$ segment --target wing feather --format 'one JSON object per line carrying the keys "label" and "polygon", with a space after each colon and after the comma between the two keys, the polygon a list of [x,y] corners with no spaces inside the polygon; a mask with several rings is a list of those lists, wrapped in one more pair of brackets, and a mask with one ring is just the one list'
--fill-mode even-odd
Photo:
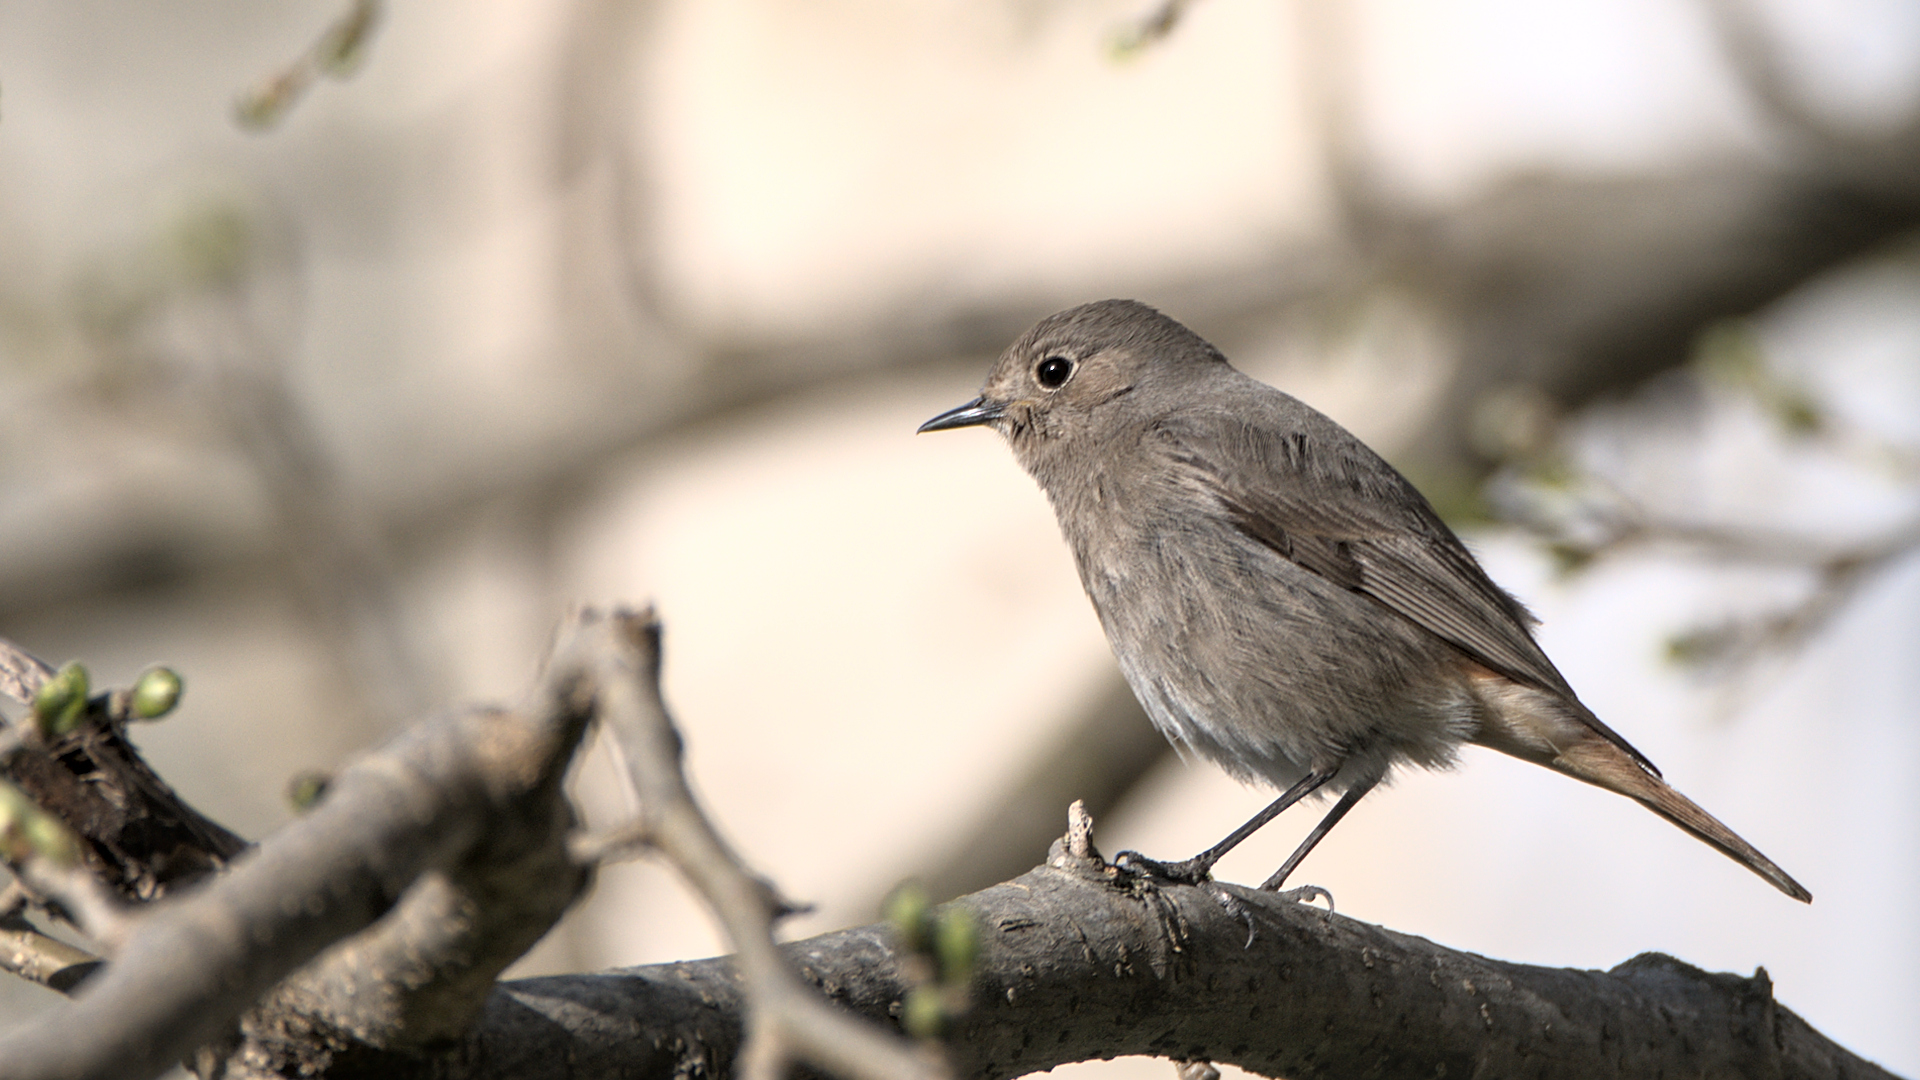
{"label": "wing feather", "polygon": [[[1529,628],[1536,621],[1520,602],[1495,584],[1417,489],[1342,428],[1294,403],[1315,423],[1303,433],[1222,420],[1212,425],[1184,424],[1163,427],[1179,463],[1189,468],[1243,533],[1305,569],[1371,599],[1455,646],[1472,660],[1507,677],[1562,696],[1594,730],[1658,776],[1653,764],[1579,703],[1572,689],[1534,640]],[[1260,466],[1228,475],[1210,463],[1222,461],[1252,462]]]}

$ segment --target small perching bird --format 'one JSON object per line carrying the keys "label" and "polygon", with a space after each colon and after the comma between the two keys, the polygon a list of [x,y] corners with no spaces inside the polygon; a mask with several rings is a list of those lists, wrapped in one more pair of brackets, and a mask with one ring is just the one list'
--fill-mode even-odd
{"label": "small perching bird", "polygon": [[1239,373],[1206,341],[1153,309],[1133,301],[1109,299],[1045,318],[1012,345],[992,369],[979,398],[929,419],[920,432],[981,425],[997,429],[1048,496],[1123,674],[1157,728],[1177,744],[1197,749],[1238,778],[1284,789],[1274,802],[1214,847],[1178,864],[1123,853],[1123,861],[1164,878],[1198,883],[1230,849],[1293,803],[1326,786],[1342,796],[1262,888],[1278,889],[1315,844],[1397,765],[1448,766],[1463,743],[1483,745],[1629,797],[1756,872],[1791,897],[1808,902],[1811,894],[1760,852],[1665,782],[1648,760],[1586,708],[1532,638],[1530,613],[1492,580],[1411,483],[1349,432],[1305,403]]}

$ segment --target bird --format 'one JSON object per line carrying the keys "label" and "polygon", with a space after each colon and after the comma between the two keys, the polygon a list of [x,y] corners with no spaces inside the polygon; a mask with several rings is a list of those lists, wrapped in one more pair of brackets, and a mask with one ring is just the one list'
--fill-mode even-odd
{"label": "bird", "polygon": [[1487,747],[1633,799],[1803,903],[1810,892],[1733,831],[1667,783],[1653,763],[1585,706],[1533,637],[1534,616],[1493,580],[1412,483],[1349,431],[1310,406],[1235,369],[1221,352],[1181,323],[1140,302],[1115,299],[1076,306],[1043,319],[1013,343],[992,367],[978,397],[922,423],[920,433],[976,426],[995,429],[1048,498],[1123,676],[1155,727],[1179,748],[1196,751],[1236,778],[1281,790],[1274,801],[1212,848],[1175,863],[1123,851],[1115,863],[1170,882],[1203,883],[1220,857],[1297,801],[1337,791],[1340,798],[1261,888],[1277,891],[1305,857],[1364,796],[1398,768],[1448,768],[1465,744]]}

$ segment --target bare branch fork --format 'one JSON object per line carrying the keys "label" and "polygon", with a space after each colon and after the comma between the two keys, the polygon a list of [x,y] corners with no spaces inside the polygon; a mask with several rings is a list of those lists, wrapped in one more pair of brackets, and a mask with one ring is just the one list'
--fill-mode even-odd
{"label": "bare branch fork", "polygon": [[[585,612],[569,622],[533,702],[519,710],[481,709],[430,719],[338,775],[317,807],[199,889],[155,903],[134,918],[123,948],[56,1014],[0,1036],[0,1074],[9,1077],[150,1077],[189,1057],[202,1075],[318,1075],[335,1068],[406,1073],[470,1031],[502,969],[534,943],[588,886],[591,868],[572,855],[573,816],[560,784],[589,720],[602,713],[611,721],[647,807],[646,832],[710,897],[739,944],[748,998],[756,1004],[752,1056],[769,1076],[793,1056],[857,1076],[940,1077],[939,1063],[825,1004],[787,971],[770,938],[771,921],[788,907],[742,869],[692,802],[680,768],[679,744],[657,691],[659,628],[648,614]],[[12,937],[40,954],[15,970],[66,969],[84,961],[27,924]],[[52,670],[8,645],[3,690],[29,698]],[[98,870],[97,841],[81,829],[89,866]],[[63,740],[100,728],[96,715]]]}
{"label": "bare branch fork", "polygon": [[775,945],[770,931],[775,920],[795,910],[769,883],[748,873],[702,812],[687,785],[681,766],[682,744],[666,710],[659,688],[660,626],[650,617],[615,616],[611,622],[624,647],[599,651],[593,668],[603,716],[621,749],[645,816],[643,826],[647,840],[670,857],[714,908],[738,951],[733,961],[747,984],[752,1010],[740,1071],[747,1080],[767,1080],[784,1075],[795,1057],[836,1074],[868,1080],[935,1080],[946,1075],[944,1064],[834,1006],[799,979]]}
{"label": "bare branch fork", "polygon": [[[45,1018],[0,1037],[0,1070],[10,1077],[152,1077],[197,1052],[203,1074],[227,1061],[230,1075],[272,1070],[275,1050],[287,1050],[311,1066],[356,1043],[446,1038],[461,1032],[502,968],[536,939],[586,884],[587,874],[565,858],[557,824],[571,823],[558,783],[588,716],[588,700],[573,692],[579,680],[562,680],[526,715],[485,709],[423,723],[339,775],[318,807],[197,890],[155,902],[126,934],[126,943],[74,998]],[[91,849],[98,844],[70,820]]]}

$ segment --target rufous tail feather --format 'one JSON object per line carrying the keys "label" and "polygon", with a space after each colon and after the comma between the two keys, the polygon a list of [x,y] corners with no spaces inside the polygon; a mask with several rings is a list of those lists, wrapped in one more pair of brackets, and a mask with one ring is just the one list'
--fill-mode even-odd
{"label": "rufous tail feather", "polygon": [[1794,899],[1810,903],[1811,893],[1750,844],[1682,794],[1646,770],[1616,746],[1597,736],[1571,745],[1548,762],[1549,766],[1577,779],[1632,798],[1669,821],[1743,865]]}

